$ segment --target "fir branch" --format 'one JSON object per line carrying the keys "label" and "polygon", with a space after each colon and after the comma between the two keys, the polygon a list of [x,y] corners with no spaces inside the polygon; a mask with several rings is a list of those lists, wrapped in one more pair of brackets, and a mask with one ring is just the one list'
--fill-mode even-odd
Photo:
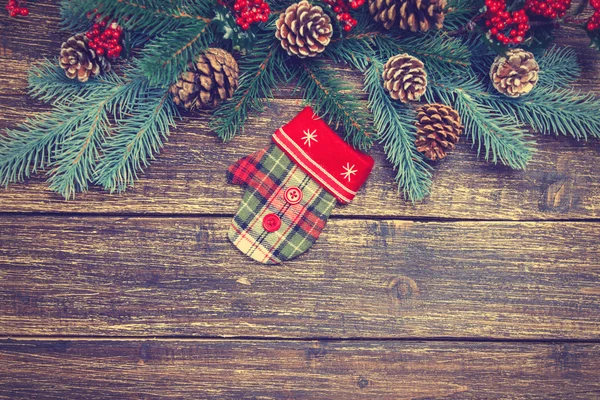
{"label": "fir branch", "polygon": [[128,186],[133,186],[138,177],[138,173],[154,159],[154,154],[159,152],[167,138],[171,127],[175,127],[174,116],[178,114],[176,108],[172,102],[169,93],[162,90],[152,89],[147,87],[141,92],[146,97],[137,100],[133,113],[120,120],[114,134],[106,137],[102,147],[102,154],[95,172],[94,182],[112,193],[116,192],[120,193],[126,190]]}
{"label": "fir branch", "polygon": [[551,86],[538,86],[529,94],[518,99],[489,95],[482,96],[482,101],[499,112],[505,114],[510,115],[517,120],[529,125],[535,130],[546,135],[559,135],[570,136],[578,140],[582,139],[587,140],[588,135],[600,139],[600,99],[591,93],[584,94],[571,88],[557,89]]}
{"label": "fir branch", "polygon": [[86,31],[91,24],[90,20],[87,17],[87,13],[96,8],[97,0],[79,0],[75,1],[69,0],[61,0],[60,2],[61,28],[70,32],[79,32]]}
{"label": "fir branch", "polygon": [[540,68],[538,86],[557,87],[564,87],[573,83],[578,78],[581,73],[581,69],[577,61],[577,56],[572,48],[566,47],[552,46],[543,53],[537,60]]}
{"label": "fir branch", "polygon": [[453,31],[457,30],[469,23],[469,21],[479,13],[479,11],[483,6],[485,2],[478,0],[449,0],[447,9],[448,11],[444,21],[444,30]]}
{"label": "fir branch", "polygon": [[428,72],[436,72],[441,75],[449,75],[463,72],[471,65],[469,48],[459,39],[450,37],[444,33],[439,33],[435,35],[396,37],[389,34],[379,34],[371,36],[382,60],[386,60],[397,54],[405,52],[410,54],[420,59],[425,65]]}
{"label": "fir branch", "polygon": [[366,129],[368,125],[368,116],[360,102],[353,94],[348,92],[353,88],[337,77],[335,72],[328,69],[317,60],[304,60],[299,66],[299,75],[298,86],[304,88],[304,100],[313,105],[315,112],[327,116],[329,124],[333,125],[336,129],[341,125],[344,129],[344,139],[358,148],[365,150],[372,146],[373,136]]}
{"label": "fir branch", "polygon": [[387,159],[391,162],[397,172],[395,179],[398,184],[398,189],[403,191],[404,197],[414,202],[421,200],[428,195],[432,183],[431,178],[430,166],[424,161],[421,153],[416,150],[415,143],[416,128],[414,124],[415,114],[413,110],[400,106],[398,102],[393,102],[382,86],[381,78],[384,64],[374,59],[372,63],[365,73],[365,89],[369,93],[368,106],[373,115],[374,125],[378,133],[378,140],[384,147]]}
{"label": "fir branch", "polygon": [[[462,118],[465,134],[473,140],[473,146],[477,145],[479,157],[483,151],[485,160],[495,163],[500,162],[515,169],[523,169],[531,158],[533,151],[533,142],[528,139],[530,135],[511,117],[502,113],[482,100],[478,95],[486,92],[475,77],[449,77],[445,79],[440,79],[429,84],[432,94],[440,98],[445,104],[453,106]],[[427,94],[428,100],[433,101],[433,95]]]}
{"label": "fir branch", "polygon": [[6,130],[6,135],[0,135],[0,185],[7,187],[10,183],[21,182],[32,174],[44,169],[50,162],[53,155],[63,141],[81,122],[81,117],[77,114],[66,117],[61,113],[50,112],[37,115],[20,124],[17,129]]}
{"label": "fir branch", "polygon": [[62,115],[68,118],[75,118],[77,122],[74,127],[59,145],[53,157],[50,174],[48,181],[51,189],[59,193],[67,200],[75,196],[75,192],[86,191],[95,174],[97,160],[99,159],[102,142],[113,130],[109,119],[111,115],[117,121],[123,118],[128,118],[128,114],[134,109],[137,103],[135,99],[144,98],[148,95],[145,91],[144,78],[136,77],[122,84],[98,88],[79,101],[62,103],[57,104],[53,113],[58,118]]}
{"label": "fir branch", "polygon": [[186,0],[104,0],[96,4],[97,12],[102,15],[109,15],[118,21],[126,30],[144,30],[150,36],[165,34],[182,25],[188,25],[201,22],[209,23],[212,16],[213,1],[207,0],[191,2]]}
{"label": "fir branch", "polygon": [[139,67],[152,85],[160,85],[165,87],[173,83],[191,60],[198,54],[205,50],[213,40],[213,33],[208,24],[204,21],[199,21],[194,23],[188,24],[173,30],[153,40],[144,47],[141,53],[139,63]]}
{"label": "fir branch", "polygon": [[273,98],[272,90],[277,86],[278,81],[289,79],[291,74],[285,63],[286,56],[282,52],[279,42],[272,39],[272,32],[268,31],[259,37],[252,51],[238,62],[241,75],[238,87],[232,98],[220,106],[214,113],[214,117],[211,123],[211,128],[223,141],[229,141],[239,132],[243,130],[250,111],[261,111],[268,100]]}
{"label": "fir branch", "polygon": [[112,86],[122,83],[122,80],[112,72],[106,73],[101,76],[84,83],[82,83],[75,79],[68,78],[56,59],[53,61],[46,59],[31,67],[28,73],[29,95],[42,101],[53,104],[64,101],[69,98],[79,98],[94,90],[98,87],[107,85]]}

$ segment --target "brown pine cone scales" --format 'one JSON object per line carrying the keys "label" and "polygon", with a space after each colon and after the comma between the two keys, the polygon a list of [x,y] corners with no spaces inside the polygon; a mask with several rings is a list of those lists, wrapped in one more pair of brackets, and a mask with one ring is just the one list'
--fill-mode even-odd
{"label": "brown pine cone scales", "polygon": [[382,75],[384,82],[384,88],[389,92],[391,97],[404,103],[411,101],[418,101],[425,92],[427,85],[427,74],[424,68],[424,64],[418,59],[407,54],[400,54],[390,58],[384,66],[384,70]]}
{"label": "brown pine cone scales", "polygon": [[170,90],[173,95],[173,99],[176,104],[190,110],[216,107],[219,102],[231,98],[238,85],[239,69],[237,62],[231,54],[221,48],[210,48],[196,57],[193,63],[188,63],[188,71],[181,74],[177,82],[171,86]]}
{"label": "brown pine cone scales", "polygon": [[103,72],[109,71],[111,67],[109,62],[102,56],[98,56],[94,50],[89,48],[87,44],[89,40],[84,34],[77,34],[67,39],[62,45],[59,58],[60,67],[64,69],[67,76],[71,79],[77,79],[82,82],[86,82],[90,77],[94,77]]}
{"label": "brown pine cone scales", "polygon": [[289,55],[295,55],[301,58],[310,57],[314,57],[325,50],[325,48],[330,42],[333,33],[333,29],[330,18],[320,6],[313,6],[308,1],[304,0],[288,7],[284,13],[282,13],[276,23],[276,36],[280,41],[282,47],[286,50]]}
{"label": "brown pine cone scales", "polygon": [[454,149],[455,145],[458,141],[463,129],[460,117],[456,110],[448,106],[435,103],[437,104],[426,104],[419,108],[417,112],[417,123],[416,121],[417,133],[415,143],[418,151],[424,154],[425,157],[433,161],[442,159],[446,157],[448,151]]}
{"label": "brown pine cone scales", "polygon": [[507,52],[505,56],[497,56],[492,65],[490,71],[490,77],[494,86],[499,92],[511,97],[517,97],[529,93],[538,82],[539,65],[535,60],[533,54],[521,49],[512,49]]}
{"label": "brown pine cone scales", "polygon": [[401,29],[415,32],[420,31],[425,32],[431,29],[442,29],[444,21],[447,3],[447,0],[369,0],[368,4],[370,13],[375,21],[382,23],[387,30],[397,26]]}

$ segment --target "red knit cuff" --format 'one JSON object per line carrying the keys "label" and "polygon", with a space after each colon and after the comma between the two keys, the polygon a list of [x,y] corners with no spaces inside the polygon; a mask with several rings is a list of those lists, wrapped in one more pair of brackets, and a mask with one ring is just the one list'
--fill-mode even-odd
{"label": "red knit cuff", "polygon": [[374,162],[371,157],[351,147],[322,120],[316,115],[310,107],[306,107],[294,119],[274,133],[272,139],[280,149],[306,173],[318,182],[341,203],[349,203],[366,180],[371,172]]}

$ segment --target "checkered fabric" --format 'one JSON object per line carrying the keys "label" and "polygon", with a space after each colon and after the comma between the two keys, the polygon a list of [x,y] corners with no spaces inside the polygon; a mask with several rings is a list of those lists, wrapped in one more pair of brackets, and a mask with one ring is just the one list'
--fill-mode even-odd
{"label": "checkered fabric", "polygon": [[[228,169],[228,180],[232,183],[247,186],[241,205],[233,220],[227,236],[237,248],[256,261],[267,264],[275,264],[294,258],[309,249],[319,236],[324,227],[329,216],[336,203],[336,198],[325,190],[301,169],[281,150],[274,144],[239,160]],[[302,192],[302,199],[298,204],[292,204],[284,198],[285,190],[291,187],[299,188]],[[263,220],[273,213],[282,225],[277,229],[271,232],[263,227]]]}

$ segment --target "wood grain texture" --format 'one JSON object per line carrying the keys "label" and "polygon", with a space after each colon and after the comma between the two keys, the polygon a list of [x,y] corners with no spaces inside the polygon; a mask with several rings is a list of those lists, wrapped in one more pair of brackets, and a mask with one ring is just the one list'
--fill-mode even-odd
{"label": "wood grain texture", "polygon": [[[370,179],[351,206],[335,208],[335,215],[480,219],[583,219],[600,217],[596,205],[600,203],[600,173],[596,167],[600,161],[600,141],[582,143],[566,138],[543,137],[537,136],[538,153],[527,171],[515,171],[478,160],[469,143],[461,143],[447,160],[434,165],[434,184],[431,196],[423,202],[415,205],[403,200],[397,193],[392,170],[378,145],[372,152],[377,165]],[[271,133],[278,127],[290,120],[301,108],[300,100],[291,98],[290,87],[284,87],[267,112],[250,118],[246,133],[228,144],[222,144],[208,129],[208,116],[201,114],[186,115],[159,158],[148,169],[134,189],[123,195],[110,195],[96,189],[69,202],[49,191],[42,176],[0,191],[0,203],[4,212],[162,213],[233,214],[242,190],[225,184],[224,170],[237,159],[267,145]],[[26,96],[26,73],[31,63],[44,57],[54,57],[66,33],[59,31],[57,9],[54,4],[32,4],[31,19],[3,19],[0,34],[0,128],[12,127],[25,116],[47,110],[46,106],[32,100]],[[562,36],[562,43],[576,46],[585,71],[577,86],[583,89],[600,91],[597,75],[600,68],[600,58],[595,51],[585,48],[587,39],[580,32],[566,29]],[[360,75],[340,70],[344,77],[355,84],[357,96],[365,97],[360,90]]]}
{"label": "wood grain texture", "polygon": [[600,344],[461,343],[373,341],[359,342],[234,341],[212,340],[168,341],[19,341],[5,340],[0,343],[0,358],[5,369],[0,376],[0,399],[63,399],[67,398],[88,399],[108,398],[131,399],[185,398],[246,399],[309,399],[313,398],[358,399],[376,398],[397,399],[592,399],[600,397],[600,381],[596,378],[600,366]]}
{"label": "wood grain texture", "polygon": [[582,222],[428,222],[331,219],[317,244],[298,259],[273,267],[252,262],[225,239],[229,218],[16,217],[5,217],[0,229],[0,335],[230,336],[249,336],[314,338],[431,338],[600,339],[600,256],[598,224]]}

